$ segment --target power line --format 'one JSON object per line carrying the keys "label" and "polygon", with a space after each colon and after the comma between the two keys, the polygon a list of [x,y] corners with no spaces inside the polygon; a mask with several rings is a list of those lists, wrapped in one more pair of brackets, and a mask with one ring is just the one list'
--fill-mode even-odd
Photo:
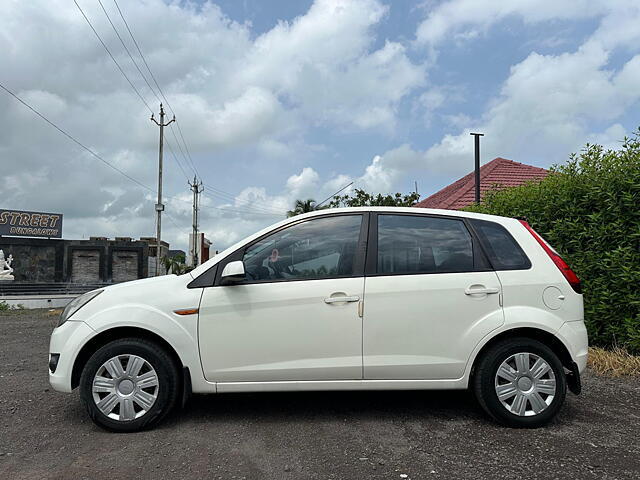
{"label": "power line", "polygon": [[[240,208],[232,206],[215,206],[211,205],[202,207],[200,204],[199,209],[214,209],[229,213],[240,213],[252,215],[266,216],[271,217],[280,216],[284,216],[283,212],[278,212],[274,211],[271,213],[252,210]],[[166,200],[172,200],[183,203],[192,205],[192,202],[188,200],[180,198],[174,195],[165,197]]]}
{"label": "power line", "polygon": [[[243,201],[238,199],[237,196],[206,184],[204,186],[210,190],[212,190],[212,195],[220,198],[227,201],[240,202],[245,203],[246,206],[254,209],[264,211],[270,213],[275,213],[276,210],[266,207],[257,206],[253,204],[249,204],[250,200]],[[204,195],[210,198],[214,199],[212,196],[205,192]]]}
{"label": "power line", "polygon": [[136,39],[131,30],[116,0],[114,0],[117,9],[123,21],[128,32],[132,39],[134,44],[148,71],[158,90],[159,91],[168,107],[171,109],[172,113],[175,113],[169,104],[164,95],[143,54]]}
{"label": "power line", "polygon": [[[153,88],[135,60],[120,34],[112,21],[101,0],[97,0],[108,21],[124,49],[149,89],[161,104],[162,101]],[[169,143],[167,142],[169,148],[175,161],[180,169],[184,174],[186,179],[190,178],[186,173],[181,163]],[[94,31],[101,41],[102,44],[105,45],[101,38],[97,34],[94,29]],[[174,137],[178,143],[178,141],[172,129]]]}
{"label": "power line", "polygon": [[[228,202],[234,202],[239,203],[238,207],[257,212],[272,214],[279,214],[283,213],[270,208],[258,206],[250,203],[250,200],[241,200],[237,198],[230,194],[224,193],[226,192],[220,193],[213,192],[210,196],[207,192],[202,194],[211,199],[216,200],[221,199]],[[213,195],[217,196],[219,198],[215,198],[211,195]]]}
{"label": "power line", "polygon": [[165,211],[165,215],[178,230],[182,230],[182,227],[179,226],[173,217],[166,212]]}
{"label": "power line", "polygon": [[247,207],[255,208],[257,210],[268,211],[269,213],[276,211],[269,208],[260,206],[250,203],[250,200],[244,200],[244,201],[229,193],[218,190],[205,184],[208,189],[212,190],[211,193],[205,191],[204,195],[212,199],[221,199],[225,201],[229,201],[236,202],[245,203]]}
{"label": "power line", "polygon": [[[265,211],[263,212],[247,209],[240,208],[232,206],[224,207],[226,206],[215,206],[211,205],[203,207],[201,205],[199,209],[214,209],[229,213],[240,213],[254,215],[259,215],[271,217],[278,216],[283,216],[283,212],[276,212],[275,210],[270,213]],[[166,200],[172,200],[183,203],[191,205],[193,203],[189,200],[184,199],[178,197],[174,195],[165,197]],[[212,197],[207,197],[212,199]]]}
{"label": "power line", "polygon": [[33,107],[23,100],[17,95],[1,83],[0,82],[0,87],[9,94],[34,113],[69,139],[111,168],[124,176],[141,187],[142,187],[156,194],[155,190],[132,177],[105,159],[64,130],[50,120]]}
{"label": "power line", "polygon": [[[172,126],[170,126],[170,130],[176,142],[176,144],[185,162],[191,169],[193,173],[197,175],[196,171],[189,163],[188,159],[185,154]],[[177,126],[177,121],[176,124]]]}
{"label": "power line", "polygon": [[[168,108],[175,116],[175,112],[165,95],[148,63],[136,38],[119,5],[117,0],[113,1],[136,49],[157,89]],[[180,153],[192,170],[196,176],[202,178],[192,158],[182,131],[179,121],[176,121],[176,126],[180,137],[184,146],[184,150],[174,131],[173,126],[169,127]],[[208,186],[207,188],[219,193],[219,196],[236,201],[238,200],[230,193]],[[271,214],[275,214],[274,210],[247,204],[247,208]],[[178,160],[177,156],[171,147],[169,148],[173,156],[176,161],[188,180],[188,177],[184,169]],[[152,92],[157,96],[145,76],[140,72],[143,78]],[[120,35],[118,37],[125,48],[130,57],[132,57],[129,51],[126,47]],[[117,31],[111,21],[110,22],[113,28]],[[137,68],[137,63],[132,59]],[[101,0],[99,1],[102,6]]]}
{"label": "power line", "polygon": [[[120,65],[106,44],[76,0],[73,0],[76,6],[100,43],[108,54],[120,72],[149,111],[153,114],[153,111],[147,102]],[[161,96],[165,101],[170,110],[175,114],[167,99],[158,83],[143,54],[136,39],[131,30],[116,0],[113,0],[123,21],[142,60]],[[170,129],[180,152],[195,173],[199,173],[192,160],[178,122],[175,122],[187,153],[186,155],[171,125]],[[252,205],[247,205],[244,213],[258,214],[281,215],[274,210],[270,210]],[[104,12],[130,57],[135,65],[137,65],[109,17],[101,1],[100,3]],[[174,159],[185,176],[188,180],[188,176],[172,147],[168,145]],[[220,192],[219,195],[225,195],[234,201],[237,201],[233,195],[218,189],[211,187],[207,187],[213,190]],[[143,78],[152,92],[157,97],[157,95],[144,75],[140,72]],[[228,212],[230,209],[221,209]],[[155,190],[149,189],[155,193]],[[238,212],[243,213],[240,209]]]}
{"label": "power line", "polygon": [[[55,129],[80,147],[112,169],[119,173],[132,182],[154,194],[158,191],[144,184],[140,181],[128,174],[105,159],[100,155],[75,138],[69,133],[50,120],[35,108],[26,102],[16,94],[0,82],[0,88],[35,114]],[[206,208],[212,208],[227,212],[234,213],[232,212],[258,215],[267,215],[253,212],[247,211],[231,207],[232,208],[211,206]],[[191,204],[191,201],[173,196],[169,196],[165,199]],[[276,215],[268,215],[272,217]]]}
{"label": "power line", "polygon": [[[176,122],[176,126],[178,130],[180,136],[184,144],[187,155],[192,167],[197,175],[199,176],[199,173],[197,169],[189,151],[188,146],[184,138],[181,127],[180,128],[180,123]],[[173,109],[171,109],[172,111],[173,113]],[[168,102],[167,105],[169,105]],[[164,94],[163,97],[164,99]]]}
{"label": "power line", "polygon": [[[114,3],[137,50],[143,62],[165,103],[174,116],[175,112],[164,94],[143,53],[122,11],[119,6],[117,0],[114,0]],[[179,122],[175,122],[181,138],[186,150],[187,154],[186,158],[190,161],[191,167],[196,175],[200,177],[200,175],[191,156]],[[179,144],[177,137],[175,141]],[[173,133],[173,129],[171,129],[174,136],[175,138],[175,133]]]}
{"label": "power line", "polygon": [[101,0],[97,0],[108,21],[120,42],[124,48],[127,54],[145,82],[158,101],[158,103],[162,101],[156,93],[133,57],[130,52],[117,29],[112,21]]}
{"label": "power line", "polygon": [[181,163],[178,159],[175,153],[171,144],[168,139],[165,139],[167,146],[169,149],[171,154],[175,161],[187,180],[188,182],[189,178]]}
{"label": "power line", "polygon": [[239,209],[234,207],[225,207],[207,206],[205,207],[200,207],[200,209],[211,209],[211,208],[219,210],[223,212],[234,213],[240,213],[248,215],[254,215],[270,217],[282,217],[286,216],[282,213],[264,213],[256,211],[244,210]]}
{"label": "power line", "polygon": [[153,113],[153,111],[139,91],[131,81],[115,58],[90,21],[82,9],[79,5],[76,0],[73,1],[97,38],[103,47],[107,52],[121,73],[138,96],[150,112]]}

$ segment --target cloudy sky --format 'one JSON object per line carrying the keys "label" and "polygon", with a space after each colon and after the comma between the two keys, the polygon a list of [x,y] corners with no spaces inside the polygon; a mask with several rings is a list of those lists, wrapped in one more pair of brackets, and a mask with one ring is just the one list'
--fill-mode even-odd
{"label": "cloudy sky", "polygon": [[[283,217],[296,198],[323,199],[347,183],[374,192],[409,192],[416,180],[423,198],[471,170],[473,161],[471,131],[483,131],[483,163],[497,156],[545,167],[562,161],[588,141],[614,147],[640,125],[640,3],[636,0],[452,0],[448,1],[370,0],[218,0],[214,2],[143,0],[116,0],[182,131],[167,129],[164,191],[168,196],[162,236],[176,248],[186,248],[191,221],[191,195],[186,181],[197,169],[205,185],[200,226],[219,249]],[[0,163],[1,207],[64,213],[64,238],[153,235],[158,131],[150,121],[148,105],[157,112],[159,94],[112,0],[86,0],[76,0],[137,91],[137,95],[92,31],[73,0],[4,0],[0,22],[0,82],[109,162],[147,188],[138,185],[77,146],[0,89]],[[134,65],[109,22],[109,18],[135,61]]]}

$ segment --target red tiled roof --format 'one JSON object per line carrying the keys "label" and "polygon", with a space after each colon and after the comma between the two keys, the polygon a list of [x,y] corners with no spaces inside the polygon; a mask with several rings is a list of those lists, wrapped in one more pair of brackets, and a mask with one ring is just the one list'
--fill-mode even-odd
{"label": "red tiled roof", "polygon": [[[533,180],[542,180],[550,173],[546,169],[523,164],[499,157],[480,167],[480,185],[481,195],[486,191],[496,187],[505,188],[518,186]],[[457,210],[473,204],[475,200],[475,186],[474,171],[453,183],[421,201],[414,206],[418,207],[427,208],[450,209]]]}

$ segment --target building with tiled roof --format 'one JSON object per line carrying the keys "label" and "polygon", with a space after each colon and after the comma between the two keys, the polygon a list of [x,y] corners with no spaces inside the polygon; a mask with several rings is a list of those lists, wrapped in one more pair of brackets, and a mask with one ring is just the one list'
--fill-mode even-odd
{"label": "building with tiled roof", "polygon": [[[545,169],[524,164],[498,157],[482,166],[480,170],[480,184],[481,196],[486,191],[497,188],[506,188],[518,186],[530,181],[540,181],[548,175],[549,171]],[[458,180],[416,204],[415,207],[459,210],[475,202],[475,172],[471,172]]]}

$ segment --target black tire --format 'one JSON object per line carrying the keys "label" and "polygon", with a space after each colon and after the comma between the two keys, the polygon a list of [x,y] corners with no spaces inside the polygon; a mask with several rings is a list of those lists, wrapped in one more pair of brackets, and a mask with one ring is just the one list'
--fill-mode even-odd
{"label": "black tire", "polygon": [[[139,338],[123,338],[111,342],[98,349],[89,359],[85,365],[82,372],[79,385],[81,402],[85,407],[91,419],[99,426],[107,430],[115,432],[132,432],[150,428],[158,424],[175,406],[179,397],[180,381],[180,375],[179,370],[169,353],[154,342]],[[92,388],[94,377],[103,364],[112,358],[120,355],[136,355],[145,360],[156,372],[158,379],[157,398],[149,410],[141,416],[132,420],[122,421],[110,418],[99,409],[94,400]]]}
{"label": "black tire", "polygon": [[[498,422],[509,427],[520,428],[537,428],[548,424],[557,414],[565,400],[567,385],[563,365],[555,353],[543,343],[533,339],[523,337],[519,338],[506,339],[490,347],[482,356],[477,363],[473,379],[473,388],[480,404],[485,411]],[[541,358],[550,366],[556,381],[556,389],[553,398],[548,406],[539,413],[528,416],[520,416],[507,409],[499,399],[496,390],[496,376],[498,369],[505,360],[517,353],[531,353]],[[534,407],[531,403],[525,404]]]}

